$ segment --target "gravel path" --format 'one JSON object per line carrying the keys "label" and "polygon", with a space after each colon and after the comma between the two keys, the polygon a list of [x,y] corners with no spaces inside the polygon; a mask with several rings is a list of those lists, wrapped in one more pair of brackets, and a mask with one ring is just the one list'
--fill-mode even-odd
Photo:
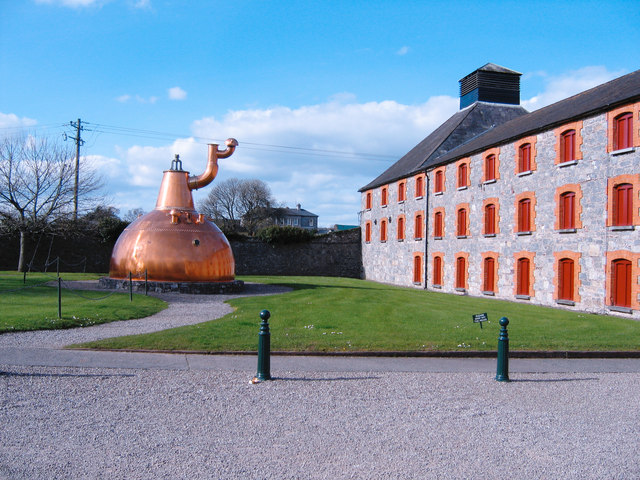
{"label": "gravel path", "polygon": [[478,373],[284,373],[274,381],[250,386],[246,371],[174,371],[0,367],[0,478],[19,479],[221,479],[416,479],[421,478],[490,479],[625,479],[640,478],[638,400],[640,374],[522,374],[509,384],[495,382],[490,376]]}
{"label": "gravel path", "polygon": [[[269,295],[284,293],[291,290],[287,287],[271,285],[246,283],[244,291],[238,294],[200,295],[194,295],[174,293],[152,294],[170,303],[168,308],[154,315],[141,319],[120,321],[87,327],[59,330],[45,330],[30,332],[21,332],[4,334],[0,335],[0,347],[18,347],[61,348],[67,345],[126,335],[146,333],[187,325],[195,324],[219,318],[233,311],[232,307],[223,302],[231,299],[248,296]],[[82,289],[97,289],[97,282],[66,282]]]}
{"label": "gravel path", "polygon": [[[456,373],[352,371],[341,373],[303,369],[278,372],[274,381],[249,385],[254,369],[231,368],[145,369],[47,367],[0,364],[0,479],[345,479],[507,479],[621,479],[640,478],[638,455],[640,373],[511,373],[512,383],[495,382],[492,374],[473,371]],[[149,318],[70,330],[0,335],[0,347],[58,348],[71,343],[192,324],[219,317],[232,310],[223,301],[233,296],[166,295],[170,308]],[[249,285],[243,295],[282,293],[280,287]]]}

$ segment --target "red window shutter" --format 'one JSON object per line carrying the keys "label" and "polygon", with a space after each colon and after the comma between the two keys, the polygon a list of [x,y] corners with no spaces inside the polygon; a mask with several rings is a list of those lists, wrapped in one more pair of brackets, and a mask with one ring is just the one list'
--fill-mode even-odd
{"label": "red window shutter", "polygon": [[575,130],[571,130],[564,132],[561,136],[561,146],[560,144],[561,163],[570,161],[575,160]]}
{"label": "red window shutter", "polygon": [[381,194],[381,205],[387,205],[388,203],[388,195],[387,188],[383,188]]}
{"label": "red window shutter", "polygon": [[612,271],[613,275],[612,282],[612,304],[616,306],[630,308],[631,304],[631,290],[632,274],[631,262],[625,259],[619,259],[614,261]]}
{"label": "red window shutter", "polygon": [[574,262],[570,259],[566,258],[559,261],[559,288],[558,299],[574,301]]}
{"label": "red window shutter", "polygon": [[560,229],[571,229],[575,228],[575,192],[567,192],[562,194],[560,198]]}
{"label": "red window shutter", "polygon": [[372,207],[372,195],[370,192],[366,194],[366,209],[371,209]]}
{"label": "red window shutter", "polygon": [[492,154],[486,157],[485,162],[485,181],[496,180],[495,161],[495,155]]}
{"label": "red window shutter", "polygon": [[517,263],[517,295],[529,295],[530,290],[529,279],[529,267],[530,267],[528,258],[520,258]]}
{"label": "red window shutter", "polygon": [[457,236],[465,236],[466,234],[467,217],[466,213],[466,209],[462,208],[458,210],[457,221],[458,219],[457,226]]}
{"label": "red window shutter", "polygon": [[614,121],[614,149],[621,149],[633,147],[633,115],[630,111],[617,117]]}
{"label": "red window shutter", "polygon": [[416,178],[415,197],[420,197],[424,196],[424,181],[422,176]]}
{"label": "red window shutter", "polygon": [[405,231],[404,222],[404,217],[398,217],[397,237],[400,240],[404,239],[404,229]]}
{"label": "red window shutter", "polygon": [[625,226],[632,225],[633,219],[633,186],[630,184],[621,184],[614,187],[613,206],[613,224],[616,226]]}
{"label": "red window shutter", "polygon": [[434,224],[434,236],[438,237],[442,237],[443,235],[443,218],[442,212],[437,212],[435,213]]}
{"label": "red window shutter", "polygon": [[440,170],[436,172],[435,179],[435,192],[438,193],[443,191],[443,172]]}
{"label": "red window shutter", "polygon": [[413,279],[414,283],[421,283],[422,277],[422,262],[421,257],[416,255],[414,258],[414,272]]}
{"label": "red window shutter", "polygon": [[458,257],[456,261],[456,283],[455,288],[465,288],[465,261],[464,257]]}
{"label": "red window shutter", "polygon": [[459,165],[458,172],[458,187],[462,187],[467,186],[467,165],[468,164],[464,163]]}
{"label": "red window shutter", "polygon": [[442,285],[442,259],[440,256],[436,256],[435,258],[434,256],[433,271],[433,284],[436,285]]}
{"label": "red window shutter", "polygon": [[519,202],[518,207],[518,232],[527,232],[531,230],[530,211],[530,199],[524,199]]}
{"label": "red window shutter", "polygon": [[495,204],[490,204],[485,207],[485,234],[495,234]]}
{"label": "red window shutter", "polygon": [[366,242],[370,242],[371,240],[371,223],[367,222],[365,226],[365,240]]}
{"label": "red window shutter", "polygon": [[403,182],[399,184],[398,191],[398,201],[401,202],[401,201],[405,201],[406,197],[406,187],[404,182]]}
{"label": "red window shutter", "polygon": [[520,146],[519,151],[518,172],[526,172],[531,170],[531,145],[528,143]]}
{"label": "red window shutter", "polygon": [[487,257],[484,261],[484,271],[483,286],[483,290],[489,292],[494,292],[495,274],[495,260],[491,257]]}
{"label": "red window shutter", "polygon": [[380,237],[381,241],[386,241],[387,239],[387,225],[386,220],[382,220],[381,223],[381,235]]}

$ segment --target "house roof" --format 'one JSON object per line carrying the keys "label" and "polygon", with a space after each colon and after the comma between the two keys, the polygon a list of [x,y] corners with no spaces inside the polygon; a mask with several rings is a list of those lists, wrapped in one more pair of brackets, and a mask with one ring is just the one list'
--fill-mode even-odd
{"label": "house roof", "polygon": [[291,208],[284,207],[277,210],[283,213],[282,214],[287,216],[310,217],[318,217],[318,215],[312,213],[304,209],[300,208]]}
{"label": "house roof", "polygon": [[631,73],[558,102],[530,113],[520,106],[477,102],[455,114],[378,177],[360,190],[362,192],[456,160],[505,143],[555,127],[567,122],[613,108],[640,99],[640,70]]}
{"label": "house roof", "polygon": [[497,125],[527,113],[525,109],[520,106],[480,102],[476,102],[470,106],[456,113],[378,177],[359,191],[363,191],[392,182],[422,170],[426,162],[439,158],[450,150],[471,140]]}

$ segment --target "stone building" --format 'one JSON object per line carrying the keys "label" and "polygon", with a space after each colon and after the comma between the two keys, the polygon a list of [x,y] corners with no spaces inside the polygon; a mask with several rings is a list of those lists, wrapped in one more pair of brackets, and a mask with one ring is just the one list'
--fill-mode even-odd
{"label": "stone building", "polygon": [[519,73],[489,63],[460,80],[460,110],[362,190],[362,256],[365,279],[457,294],[484,296],[576,310],[640,318],[640,70],[530,113],[519,105]]}

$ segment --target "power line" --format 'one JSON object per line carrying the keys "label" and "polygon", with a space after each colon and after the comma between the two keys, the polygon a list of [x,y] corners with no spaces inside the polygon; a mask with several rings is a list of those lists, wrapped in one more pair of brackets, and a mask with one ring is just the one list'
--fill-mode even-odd
{"label": "power line", "polygon": [[[371,153],[342,151],[338,150],[322,149],[286,145],[272,144],[266,144],[254,142],[242,141],[242,145],[250,149],[256,150],[286,153],[291,153],[312,155],[328,157],[342,157],[347,156],[348,158],[361,157],[384,160],[397,159],[397,156]],[[164,139],[193,138],[200,143],[224,143],[223,141],[209,137],[202,137],[190,135],[156,131],[152,130],[139,129],[102,124],[85,122],[85,124],[91,124],[96,132],[145,138]]]}

